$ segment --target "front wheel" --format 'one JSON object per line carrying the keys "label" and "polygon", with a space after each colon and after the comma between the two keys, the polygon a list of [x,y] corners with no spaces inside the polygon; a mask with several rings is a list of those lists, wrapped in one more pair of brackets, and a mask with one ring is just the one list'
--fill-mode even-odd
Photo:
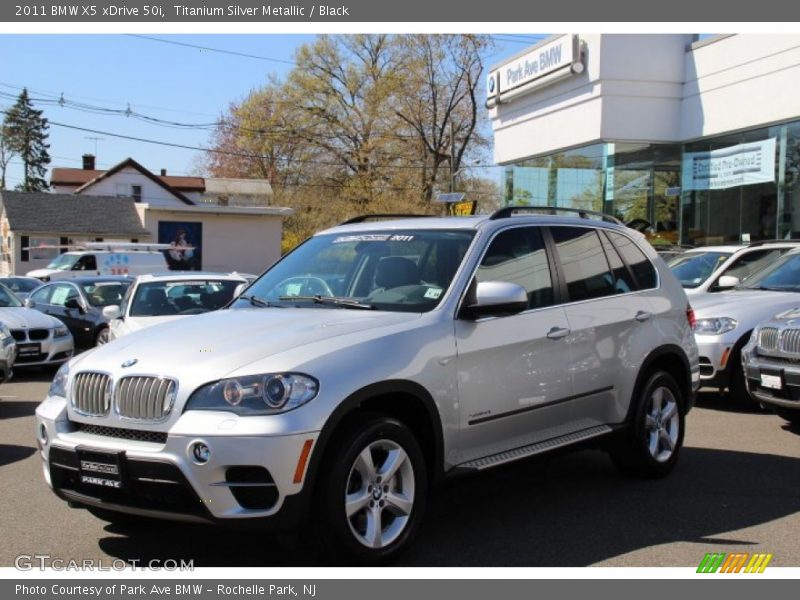
{"label": "front wheel", "polygon": [[319,538],[328,554],[362,564],[379,564],[392,560],[406,548],[417,532],[425,508],[427,492],[427,477],[425,461],[420,447],[413,433],[402,422],[386,417],[375,417],[348,429],[333,448],[341,449],[326,461],[321,489],[315,512],[322,534]]}
{"label": "front wheel", "polygon": [[110,334],[110,330],[108,327],[104,327],[96,334],[95,341],[95,346],[103,345],[108,343],[111,341]]}
{"label": "front wheel", "polygon": [[672,375],[664,371],[656,371],[650,375],[638,394],[632,420],[626,432],[612,447],[610,452],[613,463],[625,473],[641,477],[656,478],[665,476],[674,468],[683,442],[685,401],[680,388]]}

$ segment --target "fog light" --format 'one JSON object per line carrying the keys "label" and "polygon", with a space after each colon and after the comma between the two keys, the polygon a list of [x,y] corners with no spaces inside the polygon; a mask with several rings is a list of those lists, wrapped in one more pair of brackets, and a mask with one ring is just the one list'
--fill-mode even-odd
{"label": "fog light", "polygon": [[39,427],[39,440],[42,446],[42,447],[46,446],[49,440],[46,426],[42,423]]}
{"label": "fog light", "polygon": [[191,447],[191,455],[194,461],[198,464],[205,464],[210,460],[211,452],[210,448],[203,442],[194,442]]}

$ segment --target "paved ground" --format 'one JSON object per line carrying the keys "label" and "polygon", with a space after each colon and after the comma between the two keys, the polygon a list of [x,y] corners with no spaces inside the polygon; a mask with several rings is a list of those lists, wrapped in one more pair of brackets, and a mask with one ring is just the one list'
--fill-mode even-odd
{"label": "paved ground", "polygon": [[[800,566],[800,430],[789,426],[776,415],[734,412],[714,393],[703,393],[695,410],[688,416],[686,444],[679,466],[669,478],[657,481],[638,481],[621,478],[602,452],[590,450],[511,465],[479,476],[450,481],[433,501],[417,545],[401,560],[401,565],[433,566],[696,566],[706,552],[772,552],[774,566]],[[162,522],[131,528],[109,525],[80,510],[72,510],[50,493],[43,481],[33,434],[33,413],[49,384],[47,374],[18,372],[14,382],[0,385],[0,566],[12,566],[17,554],[46,554],[63,559],[112,558],[148,560],[194,559],[196,566],[308,565],[306,554],[289,538],[272,538]]]}

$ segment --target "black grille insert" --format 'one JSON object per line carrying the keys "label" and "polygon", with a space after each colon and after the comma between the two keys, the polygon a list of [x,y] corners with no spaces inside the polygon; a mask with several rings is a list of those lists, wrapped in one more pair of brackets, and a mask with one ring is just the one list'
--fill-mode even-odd
{"label": "black grille insert", "polygon": [[167,440],[168,434],[164,432],[146,431],[130,429],[110,427],[83,423],[75,423],[76,429],[79,431],[90,434],[121,439],[150,442],[152,443],[165,444]]}
{"label": "black grille insert", "polygon": [[226,480],[235,499],[244,509],[261,510],[268,510],[276,505],[279,495],[274,480],[267,469],[259,466],[233,466],[226,469]]}
{"label": "black grille insert", "polygon": [[27,338],[25,330],[21,330],[15,329],[11,331],[12,337],[17,341],[26,341]]}
{"label": "black grille insert", "polygon": [[30,340],[38,341],[47,339],[49,336],[49,329],[31,329],[28,333]]}

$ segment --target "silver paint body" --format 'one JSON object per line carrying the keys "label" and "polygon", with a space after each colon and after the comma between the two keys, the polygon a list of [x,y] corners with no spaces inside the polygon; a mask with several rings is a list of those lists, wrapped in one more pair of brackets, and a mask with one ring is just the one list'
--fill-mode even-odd
{"label": "silver paint body", "polygon": [[[163,375],[179,381],[175,408],[164,422],[150,423],[123,420],[113,413],[101,418],[81,417],[64,399],[48,397],[37,410],[37,423],[46,426],[51,443],[41,451],[46,479],[50,445],[71,448],[80,445],[126,451],[129,456],[166,459],[179,467],[215,517],[234,518],[265,516],[278,512],[284,499],[303,488],[292,480],[304,441],[315,441],[329,417],[344,399],[369,385],[390,380],[406,380],[422,386],[432,396],[442,424],[444,471],[477,458],[601,424],[619,424],[625,419],[642,362],[652,350],[668,344],[682,348],[689,362],[693,381],[698,377],[697,350],[686,317],[687,298],[682,288],[642,236],[623,227],[583,219],[548,216],[522,216],[490,221],[486,216],[387,221],[340,226],[324,233],[348,233],[418,229],[474,229],[475,237],[439,305],[429,312],[419,313],[302,308],[249,308],[217,311],[136,332],[74,358],[68,382],[80,371],[102,371],[116,380],[125,375]],[[515,315],[468,320],[456,318],[462,298],[491,239],[508,228],[534,225],[605,227],[629,236],[647,254],[659,273],[656,289],[526,311]],[[307,404],[289,412],[271,416],[239,416],[227,411],[183,411],[188,398],[200,386],[226,377],[288,371],[306,373],[320,381],[319,395]],[[212,484],[224,481],[225,466],[257,462],[268,468],[277,485],[281,500],[270,512],[241,509],[227,488]],[[167,445],[110,438],[73,431],[70,422],[169,432]],[[199,466],[190,459],[188,447],[191,440],[204,440],[212,450],[212,462]],[[475,419],[514,411],[518,413],[474,424]],[[547,337],[554,327],[567,330],[562,336]],[[122,363],[137,357],[136,365],[122,369]],[[520,411],[553,401],[552,406]],[[647,319],[637,320],[638,313],[647,313]]]}

